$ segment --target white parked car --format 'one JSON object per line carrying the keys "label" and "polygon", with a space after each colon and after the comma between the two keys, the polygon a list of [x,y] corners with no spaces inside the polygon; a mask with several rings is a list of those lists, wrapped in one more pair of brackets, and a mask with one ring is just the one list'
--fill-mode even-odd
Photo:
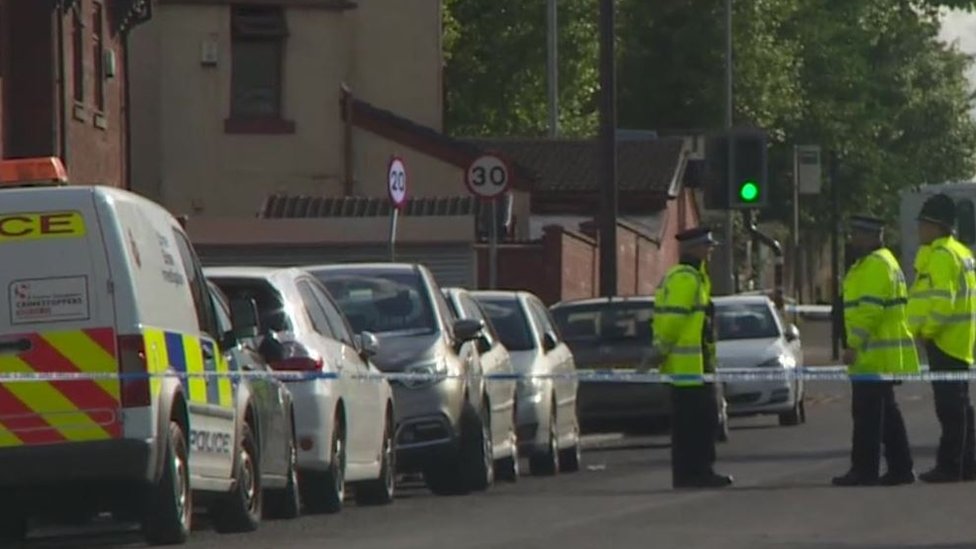
{"label": "white parked car", "polygon": [[476,320],[485,324],[481,335],[477,340],[464,343],[460,352],[462,359],[477,363],[468,369],[479,372],[486,379],[484,390],[487,397],[487,406],[490,410],[490,424],[496,476],[506,481],[516,481],[520,475],[517,430],[517,388],[510,354],[501,341],[490,319],[468,291],[460,288],[444,288],[442,292],[455,318]]}
{"label": "white parked car", "polygon": [[[368,358],[379,350],[376,338],[370,333],[355,334],[323,285],[311,274],[296,268],[223,267],[205,269],[206,276],[232,299],[253,299],[259,308],[261,335],[279,342],[285,351],[270,366],[277,371],[339,374],[339,379],[314,378],[287,382],[294,400],[299,476],[302,500],[311,512],[338,512],[342,507],[346,482],[357,483],[355,495],[358,502],[366,504],[386,504],[393,500],[395,481],[395,413],[391,388]],[[367,375],[378,376],[369,382],[355,377]]]}
{"label": "white parked car", "polygon": [[[718,336],[717,353],[719,368],[790,371],[803,366],[803,355],[799,331],[795,325],[785,323],[776,311],[773,302],[765,295],[727,296],[714,298]],[[805,422],[804,384],[802,379],[787,380],[756,381],[726,381],[724,385],[729,415],[777,414],[781,425],[795,425]]]}
{"label": "white parked car", "polygon": [[574,358],[569,348],[561,339],[548,310],[534,294],[522,291],[477,291],[472,294],[488,315],[510,355],[516,373],[529,376],[518,381],[518,434],[520,450],[529,454],[530,472],[535,475],[577,471],[580,466],[580,428],[576,410],[578,382],[575,376]]}

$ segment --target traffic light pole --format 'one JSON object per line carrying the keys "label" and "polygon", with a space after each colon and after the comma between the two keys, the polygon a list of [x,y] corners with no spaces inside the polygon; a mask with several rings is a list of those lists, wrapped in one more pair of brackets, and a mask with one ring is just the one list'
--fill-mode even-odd
{"label": "traffic light pole", "polygon": [[[733,78],[732,7],[732,0],[725,0],[726,32],[725,57],[726,79],[725,84],[726,90],[725,127],[728,135],[727,168],[727,187],[730,193],[734,186],[735,163],[734,146],[734,141],[731,136],[731,132],[733,125]],[[737,292],[737,278],[735,274],[734,210],[728,209],[725,214],[725,231],[724,254],[726,278],[725,283],[726,293],[733,294]]]}

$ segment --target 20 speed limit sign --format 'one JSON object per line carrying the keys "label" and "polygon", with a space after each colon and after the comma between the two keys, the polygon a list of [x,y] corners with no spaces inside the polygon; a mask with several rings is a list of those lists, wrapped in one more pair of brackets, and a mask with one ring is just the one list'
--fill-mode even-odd
{"label": "20 speed limit sign", "polygon": [[492,154],[486,154],[475,159],[468,168],[465,175],[465,183],[472,194],[485,199],[495,199],[507,191],[510,183],[510,171],[506,162],[501,158]]}
{"label": "20 speed limit sign", "polygon": [[400,209],[406,204],[407,192],[407,178],[405,164],[401,158],[395,156],[391,158],[388,168],[388,191],[390,200],[395,208]]}

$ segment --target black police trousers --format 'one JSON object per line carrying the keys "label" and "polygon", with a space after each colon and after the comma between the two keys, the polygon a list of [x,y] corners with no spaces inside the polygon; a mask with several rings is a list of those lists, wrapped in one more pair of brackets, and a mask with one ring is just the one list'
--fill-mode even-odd
{"label": "black police trousers", "polygon": [[914,469],[904,421],[896,401],[893,382],[853,381],[852,386],[852,396],[851,405],[853,424],[852,449],[851,453],[852,471],[861,478],[876,480],[879,476],[880,458],[883,443],[885,458],[889,472],[895,475],[907,475]]}
{"label": "black police trousers", "polygon": [[671,441],[671,460],[673,481],[680,482],[703,478],[713,474],[713,466],[715,459],[715,442],[718,426],[718,409],[715,384],[710,383],[698,386],[672,386],[671,396],[672,408]]}
{"label": "black police trousers", "polygon": [[[936,468],[943,471],[966,478],[972,478],[976,473],[976,436],[974,436],[974,409],[970,399],[968,381],[932,381],[936,412],[942,431],[936,458]],[[927,342],[926,349],[931,371],[968,371],[970,365],[945,353],[932,342]]]}

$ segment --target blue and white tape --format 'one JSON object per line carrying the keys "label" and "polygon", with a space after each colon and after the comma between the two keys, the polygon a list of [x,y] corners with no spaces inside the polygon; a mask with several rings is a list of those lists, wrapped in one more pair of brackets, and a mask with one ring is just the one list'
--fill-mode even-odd
{"label": "blue and white tape", "polygon": [[20,383],[36,381],[131,380],[154,378],[204,378],[227,377],[234,379],[251,378],[275,378],[285,381],[334,380],[338,379],[368,381],[430,382],[461,378],[495,380],[526,380],[530,379],[573,380],[583,383],[639,383],[644,384],[698,381],[711,382],[755,382],[803,380],[808,381],[895,381],[916,382],[976,380],[976,370],[935,372],[926,370],[913,374],[849,374],[846,366],[834,365],[784,369],[735,368],[721,368],[718,372],[701,375],[667,375],[655,371],[641,372],[634,370],[579,370],[569,373],[516,373],[470,374],[391,372],[356,373],[268,371],[212,372],[191,373],[171,371],[160,373],[88,373],[82,372],[0,373],[0,383]]}

